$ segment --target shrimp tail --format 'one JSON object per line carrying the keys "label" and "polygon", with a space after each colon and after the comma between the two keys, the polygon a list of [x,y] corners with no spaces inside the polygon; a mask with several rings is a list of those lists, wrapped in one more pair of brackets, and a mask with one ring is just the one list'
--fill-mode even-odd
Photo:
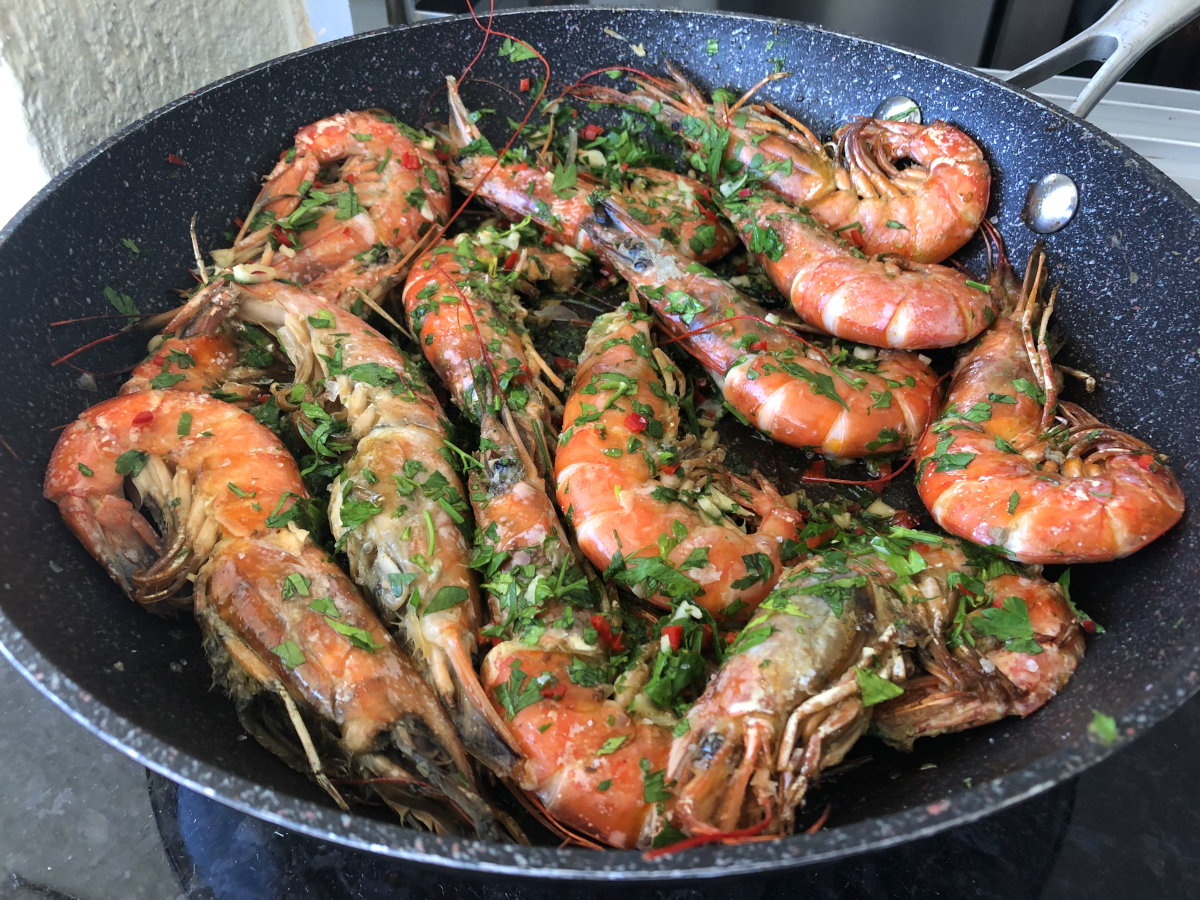
{"label": "shrimp tail", "polygon": [[92,556],[99,561],[110,575],[127,594],[135,596],[135,579],[137,575],[153,566],[159,556],[160,544],[149,523],[127,500],[109,495],[95,505],[86,498],[71,496],[64,497],[58,504],[63,520]]}
{"label": "shrimp tail", "polygon": [[469,652],[458,639],[445,646],[455,689],[455,707],[451,716],[468,752],[502,777],[513,777],[520,760],[520,753],[507,725],[497,712],[487,696],[476,672]]}

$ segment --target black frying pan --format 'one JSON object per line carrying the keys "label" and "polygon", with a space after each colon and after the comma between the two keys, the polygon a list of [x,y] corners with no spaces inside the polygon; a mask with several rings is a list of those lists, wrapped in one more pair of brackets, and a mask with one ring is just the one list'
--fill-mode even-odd
{"label": "black frying pan", "polygon": [[[872,759],[828,788],[834,811],[823,832],[779,841],[703,848],[648,863],[637,853],[527,848],[439,838],[398,827],[381,814],[344,815],[315,787],[244,736],[229,702],[215,691],[192,623],[155,619],[124,598],[40,496],[43,471],[57,433],[85,407],[116,391],[120,377],[99,378],[99,393],[78,387],[79,371],[49,365],[58,354],[113,330],[110,320],[51,330],[50,321],[111,312],[104,287],[128,293],[143,311],[173,306],[172,289],[189,284],[188,220],[198,210],[200,245],[216,248],[298,126],[347,108],[384,107],[414,123],[446,72],[458,75],[479,47],[482,33],[472,20],[459,18],[352,38],[274,61],[197,92],[130,127],[61,174],[0,235],[0,273],[7,338],[0,366],[6,399],[0,432],[14,454],[0,450],[5,504],[0,509],[0,642],[11,661],[85,727],[154,770],[249,813],[343,844],[443,866],[561,878],[651,879],[724,875],[806,864],[894,844],[974,819],[1044,790],[1113,752],[1089,739],[1086,728],[1097,709],[1117,718],[1121,746],[1170,713],[1200,686],[1200,630],[1195,617],[1200,581],[1195,515],[1128,561],[1074,569],[1074,595],[1109,632],[1090,640],[1087,656],[1068,690],[1032,717],[922,742],[907,756],[865,740],[855,753]],[[750,87],[780,58],[795,77],[769,86],[763,94],[825,134],[850,115],[868,113],[887,95],[902,93],[919,100],[926,118],[952,120],[980,141],[995,169],[991,212],[1019,261],[1034,241],[1018,218],[1028,182],[1052,171],[1070,174],[1082,190],[1081,212],[1048,243],[1055,278],[1064,282],[1056,317],[1069,343],[1061,360],[1101,376],[1102,389],[1083,405],[1169,454],[1187,496],[1200,499],[1194,451],[1200,424],[1198,285],[1200,281],[1200,207],[1162,174],[1110,137],[1026,94],[980,75],[904,51],[795,24],[735,15],[563,8],[498,15],[495,27],[520,35],[546,53],[559,83],[618,62],[653,69],[668,55],[706,86]],[[504,138],[504,115],[520,118],[514,97],[480,81],[465,88],[468,105],[498,110],[483,125],[493,141]],[[516,64],[498,57],[495,40],[472,72],[510,87],[539,71],[535,60]],[[133,338],[104,345],[76,361],[97,373],[120,369],[142,352]],[[754,460],[786,485],[804,459],[780,446],[755,442]],[[921,510],[908,484],[894,484],[884,497],[894,505]],[[977,238],[959,257],[981,272],[983,255]],[[605,27],[646,48],[643,60]],[[130,237],[142,250],[136,257],[120,243]]]}

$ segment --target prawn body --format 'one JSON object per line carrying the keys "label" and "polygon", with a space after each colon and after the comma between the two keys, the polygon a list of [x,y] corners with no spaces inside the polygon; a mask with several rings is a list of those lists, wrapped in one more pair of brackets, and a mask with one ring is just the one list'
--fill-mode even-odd
{"label": "prawn body", "polygon": [[[503,405],[513,418],[520,439],[535,460],[535,472],[543,476],[551,470],[554,435],[550,403],[559,404],[540,377],[549,370],[535,351],[523,323],[525,311],[513,287],[520,273],[539,258],[519,248],[520,233],[514,228],[503,235],[488,227],[476,233],[438,244],[416,261],[403,291],[403,302],[412,327],[426,356],[462,411],[478,423],[486,412],[498,416]],[[511,273],[498,264],[516,255]]]}
{"label": "prawn body", "polygon": [[[427,230],[449,220],[449,178],[436,153],[436,142],[381,113],[350,110],[302,127],[265,183],[233,248],[214,257],[223,267],[243,262],[265,252],[279,276],[305,284],[311,291],[348,307],[361,291],[379,296],[403,277],[408,254]],[[335,180],[321,184],[319,174],[336,171]]]}
{"label": "prawn body", "polygon": [[[437,400],[404,357],[384,336],[354,315],[316,295],[276,282],[243,286],[219,308],[212,307],[219,295],[196,296],[168,327],[187,338],[196,329],[211,331],[232,317],[268,331],[293,365],[296,383],[307,387],[304,396],[323,401],[344,416],[349,457],[332,484],[328,516],[333,537],[347,553],[353,579],[367,591],[383,619],[400,633],[427,678],[452,713],[470,752],[503,773],[513,764],[511,742],[483,694],[472,662],[476,631],[482,623],[476,582],[469,566],[471,551],[465,529],[468,509],[461,480],[449,460],[444,414]],[[304,434],[334,422],[324,405],[305,399],[290,403],[302,422]]]}
{"label": "prawn body", "polygon": [[[578,172],[574,161],[567,161],[570,176],[559,167],[555,172],[526,162],[500,161],[473,121],[460,98],[455,79],[447,77],[451,108],[450,143],[459,156],[450,169],[456,184],[516,223],[528,218],[547,233],[547,242],[569,246],[586,253],[595,249],[581,225],[591,211],[590,195],[603,186],[589,174]],[[693,178],[651,167],[629,169],[624,193],[635,216],[648,228],[677,247],[686,257],[707,263],[726,255],[736,244],[736,235],[719,217],[709,189]]]}
{"label": "prawn body", "polygon": [[[918,491],[937,523],[949,532],[980,544],[993,546],[1011,558],[1030,563],[1100,562],[1127,556],[1162,535],[1178,521],[1185,507],[1182,492],[1162,457],[1144,442],[1102,423],[1073,403],[1057,402],[1058,382],[1043,336],[1054,297],[1044,307],[1039,298],[1043,281],[1044,253],[1036,248],[1023,286],[1017,283],[999,246],[999,259],[991,278],[992,290],[1005,299],[1005,314],[956,364],[944,410],[918,447]],[[1040,337],[1034,332],[1038,310],[1042,311]]]}
{"label": "prawn body", "polygon": [[[760,180],[773,193],[795,207],[804,207],[822,226],[846,235],[866,254],[896,253],[914,262],[939,263],[964,245],[978,228],[989,202],[991,171],[978,145],[961,130],[940,120],[928,126],[861,117],[836,130],[836,155],[830,156],[810,129],[772,105],[748,104],[754,89],[731,106],[723,92],[709,100],[668,61],[665,81],[632,75],[638,90],[631,94],[587,84],[573,89],[573,94],[589,101],[636,108],[674,130],[692,150],[691,163],[717,186],[732,185],[727,197],[752,180]],[[912,164],[898,168],[901,159]]]}
{"label": "prawn body", "polygon": [[[239,715],[257,740],[312,776],[345,808],[329,776],[368,774],[390,780],[375,792],[405,816],[454,831],[459,812],[484,836],[500,836],[492,813],[477,791],[460,742],[437,700],[347,579],[294,523],[307,496],[294,461],[271,432],[237,407],[201,394],[148,389],[107,400],[84,412],[60,437],[47,472],[44,495],[58,505],[66,523],[127,594],[154,611],[193,603],[218,680],[239,700]],[[157,532],[124,496],[124,479],[129,476],[159,525]],[[315,732],[328,759],[344,759],[339,765],[321,759],[311,735]],[[436,802],[449,799],[455,813],[437,812]],[[428,805],[436,815],[413,812]],[[194,581],[194,597],[183,598]]]}
{"label": "prawn body", "polygon": [[984,330],[996,318],[996,302],[983,285],[973,287],[966,276],[950,268],[885,256],[870,258],[826,230],[813,217],[758,189],[745,189],[721,204],[754,257],[804,321],[836,336],[874,346],[912,350],[948,347],[966,342]]}
{"label": "prawn body", "polygon": [[[784,329],[771,326],[762,307],[728,283],[674,251],[672,247],[643,230],[616,196],[609,196],[585,226],[605,262],[640,291],[668,332],[710,372],[730,405],[758,430],[781,442],[834,457],[850,458],[901,450],[916,443],[930,418],[936,379],[931,369],[913,353],[868,350],[859,356],[832,348],[826,355]],[[839,365],[831,365],[831,355],[839,359]]]}
{"label": "prawn body", "polygon": [[[556,461],[557,497],[576,533],[584,555],[598,568],[619,571],[615,577],[652,602],[665,607],[685,596],[719,620],[756,606],[769,593],[781,570],[781,541],[794,536],[799,517],[765,481],[758,489],[730,478],[720,468],[721,451],[709,457],[697,453],[693,442],[682,452],[678,440],[678,402],[673,395],[674,366],[650,344],[648,318],[632,308],[599,316],[589,332],[566,410]],[[741,532],[727,516],[728,512],[751,514],[762,517],[756,534]]]}

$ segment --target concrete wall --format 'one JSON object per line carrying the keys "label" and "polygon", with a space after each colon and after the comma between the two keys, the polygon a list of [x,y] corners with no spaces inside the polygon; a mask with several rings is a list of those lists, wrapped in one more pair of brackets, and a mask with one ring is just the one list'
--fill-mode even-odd
{"label": "concrete wall", "polygon": [[[150,111],[205,84],[242,69],[313,44],[316,39],[302,0],[0,0],[0,52],[21,96],[25,130],[36,148],[45,172],[52,175],[106,137]],[[11,137],[21,127],[5,116],[5,126]]]}

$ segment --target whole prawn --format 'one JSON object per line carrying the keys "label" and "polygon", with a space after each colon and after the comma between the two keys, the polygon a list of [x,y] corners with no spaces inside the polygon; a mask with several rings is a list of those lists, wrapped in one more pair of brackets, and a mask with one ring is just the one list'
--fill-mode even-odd
{"label": "whole prawn", "polygon": [[936,376],[914,353],[862,350],[858,354],[832,347],[825,353],[781,328],[771,327],[763,307],[700,265],[692,263],[641,227],[616,195],[605,198],[584,226],[605,262],[637,288],[668,331],[709,371],[730,405],[752,425],[776,440],[830,456],[847,458],[901,450],[917,443],[931,415]]}
{"label": "whole prawn", "polygon": [[[534,473],[544,477],[551,471],[555,430],[551,418],[552,407],[562,406],[541,378],[545,375],[561,388],[562,382],[538,355],[523,324],[525,311],[515,290],[520,271],[516,267],[525,251],[519,250],[520,232],[515,228],[502,235],[486,227],[475,234],[464,234],[435,246],[416,260],[403,292],[403,302],[412,327],[429,362],[450,391],[455,404],[478,423],[485,411],[499,417],[502,405],[514,421],[518,437],[535,461]],[[507,273],[499,263],[517,253],[513,271]]]}
{"label": "whole prawn", "polygon": [[[149,389],[104,401],[81,414],[60,436],[46,473],[45,497],[58,505],[66,523],[127,594],[152,610],[188,605],[194,581],[194,606],[218,680],[235,696],[246,729],[268,748],[313,776],[344,810],[347,806],[329,776],[359,778],[405,818],[454,831],[459,813],[484,837],[500,837],[493,813],[478,793],[470,766],[452,725],[434,696],[350,583],[296,523],[307,495],[295,464],[274,434],[237,407],[201,394]],[[129,477],[160,528],[156,529],[124,496],[124,480]]]}
{"label": "whole prawn", "polygon": [[944,410],[918,447],[918,492],[937,523],[951,533],[998,549],[1011,558],[1032,563],[1100,562],[1127,556],[1164,534],[1181,518],[1184,496],[1162,456],[1144,442],[1104,424],[1075,404],[1058,400],[1058,377],[1044,338],[1057,291],[1043,304],[1040,297],[1046,278],[1045,255],[1040,245],[1033,252],[1023,286],[1017,282],[996,234],[996,259],[990,279],[993,293],[1003,300],[1002,314],[993,327],[956,364]]}
{"label": "whole prawn", "polygon": [[[456,183],[515,222],[527,217],[547,232],[547,239],[587,252],[592,248],[585,232],[580,230],[581,222],[590,213],[589,196],[601,183],[585,173],[579,173],[575,162],[568,159],[566,171],[561,164],[553,171],[524,162],[498,161],[494,151],[472,120],[459,95],[455,79],[446,78],[451,108],[450,145],[459,156],[450,169]],[[627,193],[633,214],[655,233],[672,242],[686,257],[708,263],[728,253],[736,244],[736,235],[718,216],[709,188],[691,178],[652,167],[629,169]]]}
{"label": "whole prawn", "polygon": [[[795,207],[804,207],[823,226],[844,234],[867,254],[897,253],[914,262],[939,263],[964,245],[976,231],[989,205],[991,171],[978,145],[960,129],[939,120],[929,126],[860,117],[835,132],[837,154],[831,158],[810,129],[772,104],[756,105],[747,101],[760,86],[787,73],[769,76],[732,105],[722,91],[709,100],[667,60],[667,80],[631,76],[638,89],[633,95],[594,85],[575,86],[571,92],[586,101],[633,107],[660,121],[682,137],[693,151],[692,163],[718,186],[725,182],[730,194],[744,186],[743,174],[762,179],[772,191]],[[896,164],[903,159],[914,163],[900,169]]]}
{"label": "whole prawn", "polygon": [[[404,277],[408,254],[428,229],[449,221],[449,178],[437,155],[435,140],[378,111],[347,111],[303,127],[296,133],[294,145],[284,152],[253,205],[231,250],[214,253],[217,264],[227,267],[264,254],[279,276],[308,285],[309,290],[347,307],[363,292],[377,296]],[[334,171],[333,181],[320,182],[322,172]]]}
{"label": "whole prawn", "polygon": [[[197,294],[168,327],[183,338],[239,323],[260,327],[273,336],[291,363],[303,397],[288,401],[291,391],[279,396],[303,419],[310,442],[319,453],[335,458],[339,449],[351,454],[332,483],[328,514],[333,537],[347,553],[353,579],[367,591],[385,621],[396,629],[453,716],[470,752],[498,771],[508,772],[515,760],[506,726],[493,714],[471,661],[482,619],[476,584],[469,567],[471,549],[466,535],[468,508],[459,476],[447,458],[450,453],[441,406],[401,353],[375,329],[321,297],[276,281],[240,286],[232,294],[220,286]],[[336,422],[326,406],[345,418],[345,444],[330,450],[309,433],[331,434]]]}
{"label": "whole prawn", "polygon": [[[649,342],[649,318],[632,306],[599,317],[590,329],[566,409],[556,461],[557,496],[588,560],[647,600],[666,607],[687,597],[719,620],[729,616],[743,617],[767,595],[781,572],[781,541],[794,536],[800,518],[764,480],[757,489],[727,474],[720,465],[722,450],[706,456],[692,441],[678,441],[678,402],[674,395],[674,365]],[[758,532],[746,535],[728,516],[751,514],[761,516]]]}
{"label": "whole prawn", "polygon": [[757,187],[746,187],[722,202],[722,208],[736,227],[748,249],[803,320],[838,337],[881,347],[915,350],[953,346],[973,338],[996,319],[996,303],[986,285],[976,283],[954,269],[886,255],[871,258],[831,233],[810,216]]}

